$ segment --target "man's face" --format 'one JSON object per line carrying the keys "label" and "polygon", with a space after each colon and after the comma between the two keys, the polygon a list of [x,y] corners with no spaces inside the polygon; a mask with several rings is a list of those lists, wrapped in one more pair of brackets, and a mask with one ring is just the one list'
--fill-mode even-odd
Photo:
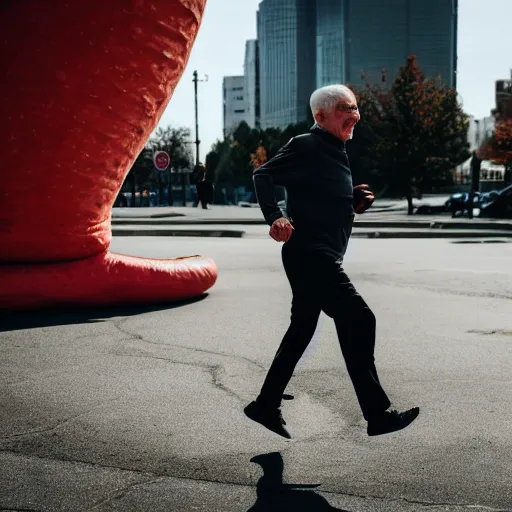
{"label": "man's face", "polygon": [[318,114],[318,124],[323,128],[328,131],[342,141],[346,141],[352,138],[354,127],[360,119],[356,97],[352,94],[349,96],[340,98],[333,111],[329,112],[320,111]]}

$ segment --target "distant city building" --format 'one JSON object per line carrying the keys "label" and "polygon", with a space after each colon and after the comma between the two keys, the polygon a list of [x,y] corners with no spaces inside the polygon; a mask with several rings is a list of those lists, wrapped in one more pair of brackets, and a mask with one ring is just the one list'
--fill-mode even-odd
{"label": "distant city building", "polygon": [[[467,138],[468,136],[469,150],[471,153],[485,146],[484,142],[490,138],[494,131],[496,122],[494,116],[489,116],[482,119],[476,119],[470,115],[468,131]],[[481,164],[480,182],[480,190],[485,191],[497,188],[496,182],[504,181],[504,166],[495,166],[492,162],[483,160]],[[454,171],[454,179],[456,184],[461,185],[469,185],[471,182],[471,166],[472,156],[469,159],[457,166]]]}
{"label": "distant city building", "polygon": [[244,85],[246,101],[247,114],[245,120],[251,128],[258,128],[260,125],[260,93],[259,70],[259,63],[258,40],[247,40],[246,45],[244,64]]}
{"label": "distant city building", "polygon": [[315,47],[316,29],[315,24],[316,12],[314,0],[263,0],[259,6],[257,26],[258,32],[260,72],[260,116],[261,128],[281,127],[307,120],[310,95],[315,88],[316,76],[315,68],[316,52]]}
{"label": "distant city building", "polygon": [[393,2],[384,2],[380,0],[346,0],[344,21],[346,37],[345,81],[355,85],[362,83],[361,72],[365,73],[367,79],[372,82],[380,81],[383,67],[390,79],[397,75],[399,68],[405,64],[408,55],[416,55],[419,66],[427,77],[435,77],[440,76],[446,86],[456,88],[457,42],[457,24],[458,0],[393,0]]}
{"label": "distant city building", "polygon": [[512,118],[512,71],[510,80],[500,80],[496,81],[496,109],[495,113],[497,118],[502,119],[507,119]]}
{"label": "distant city building", "polygon": [[281,127],[307,120],[309,113],[309,98],[314,89],[330,84],[343,83],[359,86],[363,84],[362,72],[369,82],[380,82],[384,68],[390,82],[407,62],[408,55],[416,55],[420,67],[427,77],[440,77],[446,86],[456,88],[458,0],[395,0],[388,2],[381,0],[261,0],[257,17],[258,41],[247,41],[244,67],[248,114],[246,120],[250,126],[258,126],[258,116],[261,128]]}
{"label": "distant city building", "polygon": [[345,0],[320,0],[316,2],[316,88],[327,85],[346,82],[347,45],[348,13],[349,2]]}
{"label": "distant city building", "polygon": [[245,96],[245,76],[228,76],[223,78],[223,103],[224,111],[223,113],[224,125],[223,129],[224,137],[226,137],[233,133],[242,121],[247,121],[247,102]]}
{"label": "distant city building", "polygon": [[476,119],[470,116],[470,121],[468,129],[468,141],[470,146],[469,149],[472,152],[480,148],[484,142],[492,136],[495,126],[495,119],[493,116],[489,116],[482,119]]}

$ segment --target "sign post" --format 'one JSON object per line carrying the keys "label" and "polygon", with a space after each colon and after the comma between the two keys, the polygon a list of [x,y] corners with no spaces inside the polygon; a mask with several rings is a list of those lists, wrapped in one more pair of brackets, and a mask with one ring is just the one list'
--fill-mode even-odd
{"label": "sign post", "polygon": [[[166,171],[171,163],[169,154],[164,151],[159,151],[154,154],[153,158],[153,162],[156,169],[161,173]],[[163,202],[164,197],[163,199],[162,179],[159,173],[158,179],[159,192],[159,196],[158,201],[160,206]],[[171,198],[169,198],[169,205],[171,201]],[[169,178],[170,181],[170,175]]]}
{"label": "sign post", "polygon": [[159,151],[154,154],[154,155],[153,159],[154,165],[157,170],[161,172],[166,171],[170,164],[170,157],[168,153],[164,151]]}

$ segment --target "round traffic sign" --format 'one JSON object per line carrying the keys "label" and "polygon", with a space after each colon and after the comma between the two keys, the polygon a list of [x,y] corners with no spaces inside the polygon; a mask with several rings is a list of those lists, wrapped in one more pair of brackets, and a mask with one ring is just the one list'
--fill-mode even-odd
{"label": "round traffic sign", "polygon": [[155,167],[158,171],[164,171],[169,167],[170,163],[170,157],[168,153],[164,151],[159,151],[154,154],[154,155],[153,159]]}

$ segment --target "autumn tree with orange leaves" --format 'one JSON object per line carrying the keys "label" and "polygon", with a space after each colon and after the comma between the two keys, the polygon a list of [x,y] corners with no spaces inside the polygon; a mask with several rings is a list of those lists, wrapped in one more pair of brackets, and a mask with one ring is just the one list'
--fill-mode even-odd
{"label": "autumn tree with orange leaves", "polygon": [[480,154],[482,159],[490,160],[499,164],[505,165],[509,174],[512,170],[512,119],[503,119],[498,122],[491,138],[485,142],[483,146],[480,150]]}
{"label": "autumn tree with orange leaves", "polygon": [[267,153],[264,147],[260,145],[261,146],[258,146],[255,153],[251,153],[250,157],[253,168],[255,170],[263,165],[267,160]]}
{"label": "autumn tree with orange leaves", "polygon": [[385,80],[378,86],[367,83],[364,89],[356,90],[361,112],[361,122],[356,128],[354,139],[362,138],[366,141],[361,146],[361,165],[368,167],[373,179],[389,193],[408,198],[408,215],[413,213],[413,198],[429,190],[437,183],[450,182],[452,169],[470,156],[467,135],[469,120],[458,101],[456,91],[445,87],[436,79],[426,78],[420,69],[414,56],[410,56],[390,87]]}

